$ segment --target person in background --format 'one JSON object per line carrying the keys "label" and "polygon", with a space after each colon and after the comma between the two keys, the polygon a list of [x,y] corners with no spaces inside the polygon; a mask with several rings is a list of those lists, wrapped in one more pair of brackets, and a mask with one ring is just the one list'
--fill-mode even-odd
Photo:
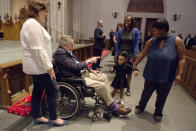
{"label": "person in background", "polygon": [[139,45],[139,49],[141,53],[142,50],[142,32],[140,30],[140,34]]}
{"label": "person in background", "polygon": [[[56,110],[57,106],[57,99],[58,91],[59,91],[57,86],[56,77],[53,68],[52,59],[51,38],[47,31],[46,31],[44,27],[46,26],[48,13],[49,3],[45,0],[30,0],[29,3],[28,14],[29,12],[29,17],[25,22],[22,27],[20,34],[22,50],[22,64],[24,73],[31,75],[33,78],[33,83],[34,87],[32,92],[32,96],[31,100],[32,108],[33,123],[36,124],[50,124],[54,126],[63,126],[67,124],[68,124],[68,122],[59,118],[58,118]],[[44,89],[47,96],[48,111],[49,113],[50,121],[46,118],[42,116],[41,102],[42,96]]]}
{"label": "person in background", "polygon": [[190,49],[189,42],[191,38],[191,33],[188,33],[187,37],[185,38],[184,42],[186,49],[189,49],[189,47]]}
{"label": "person in background", "polygon": [[121,51],[117,58],[117,64],[111,68],[111,72],[112,72],[116,71],[116,75],[113,80],[111,86],[114,88],[112,93],[112,97],[114,97],[116,93],[120,90],[120,99],[118,103],[118,104],[123,105],[124,105],[123,99],[124,93],[124,88],[128,88],[129,86],[128,87],[128,82],[126,76],[127,78],[127,74],[131,74],[132,72],[132,70],[129,64],[127,64],[127,57],[128,53],[125,51],[122,52]]}
{"label": "person in background", "polygon": [[94,88],[97,95],[99,95],[104,101],[110,110],[114,113],[118,115],[126,115],[131,112],[131,109],[130,108],[126,108],[120,107],[116,104],[114,103],[110,93],[111,93],[111,89],[110,88],[108,79],[106,74],[103,73],[96,70],[92,70],[88,68],[88,64],[94,63],[100,58],[95,57],[88,59],[84,61],[80,62],[74,54],[72,53],[74,41],[70,36],[64,35],[60,38],[59,46],[56,51],[53,57],[58,68],[64,78],[69,77],[67,78],[73,77],[77,78],[75,77],[83,78],[85,82],[86,86]]}
{"label": "person in background", "polygon": [[196,46],[196,33],[195,33],[194,37],[191,38],[188,44],[188,46],[190,49],[194,47],[192,46]]}
{"label": "person in background", "polygon": [[[95,38],[94,46],[94,50],[93,54],[94,53],[93,55],[99,57],[101,57],[102,51],[105,46],[104,39],[105,41],[106,36],[104,32],[103,33],[102,29],[104,25],[103,21],[101,20],[100,19],[97,23],[97,26],[94,32],[94,40]],[[92,69],[96,70],[98,68],[102,68],[100,65],[101,58],[97,60],[97,62],[92,65]]]}
{"label": "person in background", "polygon": [[121,22],[117,24],[116,30],[114,34],[113,40],[115,45],[114,52],[114,61],[117,62],[117,57],[118,51],[116,49],[118,45],[117,41],[118,42],[121,40],[118,40],[119,36],[118,36],[120,31],[123,27],[123,24]]}
{"label": "person in background", "polygon": [[179,33],[178,36],[179,38],[183,39],[182,34],[183,33]]}
{"label": "person in background", "polygon": [[149,100],[154,91],[156,90],[157,95],[154,114],[153,114],[155,121],[160,122],[162,118],[163,114],[163,109],[168,95],[172,86],[172,84],[175,80],[178,85],[181,80],[182,74],[184,69],[185,61],[185,50],[183,40],[178,37],[168,34],[169,28],[169,24],[167,20],[163,18],[164,19],[159,19],[154,23],[152,27],[153,29],[153,38],[147,41],[146,45],[142,51],[137,57],[133,67],[134,75],[138,75],[138,70],[137,65],[141,62],[143,58],[147,55],[147,60],[143,74],[145,80],[144,87],[139,103],[139,104],[135,109],[135,113],[138,114],[142,113],[144,111]]}
{"label": "person in background", "polygon": [[[136,27],[135,29],[134,21],[134,17],[130,16],[132,15],[128,15],[125,17],[124,24],[124,28],[119,32],[118,39],[119,41],[117,43],[116,50],[117,54],[118,52],[127,51],[128,53],[127,63],[130,64],[131,67],[133,67],[133,63],[137,55],[138,50],[138,46],[140,38],[139,31]],[[130,86],[132,73],[127,75],[128,85],[129,86],[125,94],[128,96],[130,96]]]}
{"label": "person in background", "polygon": [[147,34],[147,36],[145,40],[145,44],[151,37],[152,39],[152,35],[153,36],[151,31],[149,30]]}
{"label": "person in background", "polygon": [[150,29],[147,33],[147,35],[143,44],[143,46],[144,48],[146,43],[151,37],[152,39],[152,33]]}
{"label": "person in background", "polygon": [[113,29],[112,29],[109,34],[110,37],[109,42],[109,49],[113,51],[112,54],[115,54],[113,53],[114,51],[113,52],[114,48],[114,43],[113,39],[114,33]]}

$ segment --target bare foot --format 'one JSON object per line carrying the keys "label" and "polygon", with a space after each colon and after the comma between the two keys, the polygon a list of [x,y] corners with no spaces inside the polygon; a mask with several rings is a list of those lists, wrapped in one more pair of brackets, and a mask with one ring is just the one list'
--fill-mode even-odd
{"label": "bare foot", "polygon": [[41,118],[37,118],[35,119],[43,122],[48,122],[48,119],[44,117],[39,117]]}

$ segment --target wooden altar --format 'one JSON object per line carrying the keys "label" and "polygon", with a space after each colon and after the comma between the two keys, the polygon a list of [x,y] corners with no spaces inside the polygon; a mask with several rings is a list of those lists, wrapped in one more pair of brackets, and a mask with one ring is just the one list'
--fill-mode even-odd
{"label": "wooden altar", "polygon": [[15,23],[11,23],[7,22],[8,23],[4,23],[3,26],[2,31],[3,29],[3,37],[4,35],[3,39],[6,40],[20,40],[20,31],[22,27],[22,23],[20,22]]}
{"label": "wooden altar", "polygon": [[25,6],[24,8],[22,8],[21,7],[19,16],[15,15],[15,20],[13,23],[12,17],[7,14],[4,15],[4,23],[1,19],[1,15],[0,18],[0,32],[4,35],[2,35],[4,40],[20,40],[20,32],[22,28],[22,26],[24,22],[27,18],[27,10]]}
{"label": "wooden altar", "polygon": [[[1,64],[0,65],[0,92],[1,90],[0,98],[0,102],[1,108],[3,108],[5,109],[22,98],[26,96],[31,92],[29,88],[29,87],[32,83],[32,78],[24,73],[23,74],[22,67],[22,62],[21,60],[17,60],[15,61],[9,62]],[[75,44],[74,47],[73,53],[82,61],[93,56],[93,44]],[[17,93],[20,92],[23,91],[22,93]]]}

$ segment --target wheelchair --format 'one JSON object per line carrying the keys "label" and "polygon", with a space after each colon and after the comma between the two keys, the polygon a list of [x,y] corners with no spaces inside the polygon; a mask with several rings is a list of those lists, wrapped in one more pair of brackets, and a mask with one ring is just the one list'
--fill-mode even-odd
{"label": "wheelchair", "polygon": [[[93,87],[89,87],[85,85],[85,83],[84,79],[75,76],[68,78],[66,78],[62,77],[56,66],[55,68],[55,72],[57,80],[57,84],[59,89],[59,92],[57,100],[57,113],[60,118],[65,119],[69,119],[77,115],[85,104],[86,104],[85,99],[87,97],[89,97],[95,100],[95,102],[93,108],[93,114],[91,117],[92,121],[95,122],[100,120],[103,118],[109,121],[110,121],[112,117],[112,113],[110,112],[103,99],[97,95]],[[101,107],[104,107],[104,112],[103,114],[97,110]],[[47,106],[46,97],[48,96],[45,96],[45,107],[47,111]]]}

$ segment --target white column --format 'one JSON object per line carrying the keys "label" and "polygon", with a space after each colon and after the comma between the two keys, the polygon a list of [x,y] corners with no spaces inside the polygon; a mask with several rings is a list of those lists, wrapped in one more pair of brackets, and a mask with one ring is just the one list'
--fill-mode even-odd
{"label": "white column", "polygon": [[64,27],[63,25],[64,29],[64,33],[67,34],[68,32],[68,4],[67,0],[64,0],[64,15],[63,13],[64,19]]}
{"label": "white column", "polygon": [[4,15],[8,13],[10,17],[11,13],[11,7],[10,9],[11,5],[11,0],[0,0],[0,14],[3,21],[4,21]]}

